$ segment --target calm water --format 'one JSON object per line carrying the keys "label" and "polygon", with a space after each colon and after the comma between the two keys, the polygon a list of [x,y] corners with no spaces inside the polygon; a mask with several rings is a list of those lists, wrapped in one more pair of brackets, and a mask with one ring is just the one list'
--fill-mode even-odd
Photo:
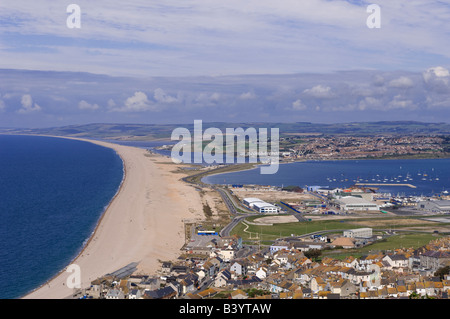
{"label": "calm water", "polygon": [[418,187],[416,189],[405,187],[381,185],[378,192],[386,192],[394,194],[415,195],[429,195],[442,192],[444,190],[450,191],[450,159],[411,159],[409,160],[359,160],[337,161],[316,161],[281,164],[277,173],[272,175],[262,175],[259,168],[246,171],[209,176],[203,179],[204,183],[221,184],[249,184],[283,186],[296,185],[301,187],[317,185],[322,186],[329,186],[330,188],[351,186],[358,181],[367,183],[388,184],[411,184]]}
{"label": "calm water", "polygon": [[119,156],[111,149],[85,142],[57,138],[26,136],[0,136],[0,298],[17,298],[44,283],[67,265],[78,253],[93,231],[100,216],[117,191],[123,178],[123,165]]}

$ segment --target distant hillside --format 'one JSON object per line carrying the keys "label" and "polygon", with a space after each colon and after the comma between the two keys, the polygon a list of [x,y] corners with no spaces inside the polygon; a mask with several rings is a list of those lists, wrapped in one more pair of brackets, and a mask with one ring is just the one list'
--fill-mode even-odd
{"label": "distant hillside", "polygon": [[[219,128],[225,133],[226,128],[234,128],[241,127],[245,129],[249,127],[260,128],[279,128],[281,136],[286,135],[316,135],[320,134],[327,135],[341,135],[364,136],[378,135],[382,134],[403,135],[450,135],[450,124],[444,123],[428,123],[408,121],[385,121],[381,122],[373,122],[326,124],[305,122],[287,123],[229,123],[219,122],[203,123],[203,130],[209,127]],[[188,129],[193,132],[193,123],[188,124],[99,124],[74,125],[59,127],[32,129],[22,129],[6,128],[0,129],[0,133],[13,134],[25,134],[48,135],[79,137],[86,137],[106,139],[139,140],[154,140],[169,139],[173,130],[178,127],[183,127]]]}

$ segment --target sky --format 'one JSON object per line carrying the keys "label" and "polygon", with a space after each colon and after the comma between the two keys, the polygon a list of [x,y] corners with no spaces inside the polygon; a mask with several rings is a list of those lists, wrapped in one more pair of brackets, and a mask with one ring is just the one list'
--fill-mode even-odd
{"label": "sky", "polygon": [[[2,0],[0,7],[0,127],[42,127],[94,123],[192,123],[195,118],[206,121],[253,122],[293,122],[304,121],[322,123],[381,120],[413,120],[431,122],[450,122],[450,2],[429,0],[380,0],[368,1],[346,0],[231,0],[99,1]],[[373,3],[379,8],[379,16],[367,8]],[[79,8],[79,20],[74,9],[67,10],[72,3]],[[380,27],[370,28],[374,21]]]}

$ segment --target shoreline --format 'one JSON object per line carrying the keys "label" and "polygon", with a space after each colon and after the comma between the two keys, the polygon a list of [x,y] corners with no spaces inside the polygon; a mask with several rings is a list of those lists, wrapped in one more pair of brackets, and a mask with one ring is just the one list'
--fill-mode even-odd
{"label": "shoreline", "polygon": [[[75,263],[78,258],[84,253],[91,241],[94,237],[104,217],[112,203],[119,194],[120,193],[126,178],[126,168],[124,160],[117,151],[113,149],[117,156],[121,159],[122,163],[122,167],[123,173],[122,179],[116,192],[103,210],[100,216],[96,222],[95,226],[89,237],[82,243],[84,243],[77,254],[69,261],[68,265]],[[64,273],[67,268],[67,266],[50,278],[44,283],[23,295],[18,299],[23,299],[49,284],[53,280],[55,279],[63,273]],[[104,147],[107,147],[92,142],[85,139],[69,138],[70,139],[87,142]],[[45,137],[60,138],[68,138],[58,136],[47,136]],[[41,136],[39,135],[29,135],[32,136]]]}
{"label": "shoreline", "polygon": [[[194,218],[190,208],[195,207],[195,198],[188,204],[193,207],[186,207],[185,203],[178,201],[176,205],[171,205],[178,211],[176,216],[164,216],[157,214],[159,203],[163,203],[168,200],[163,195],[172,197],[177,195],[169,191],[173,189],[185,192],[189,191],[179,177],[172,174],[169,178],[181,181],[175,185],[167,185],[165,175],[169,172],[161,165],[174,163],[165,160],[161,154],[152,154],[159,163],[163,160],[164,164],[153,163],[151,157],[145,157],[147,150],[108,142],[78,138],[55,136],[48,137],[72,139],[91,143],[113,149],[123,162],[123,177],[116,193],[104,210],[98,220],[92,233],[76,256],[58,273],[41,285],[20,298],[43,299],[57,299],[71,297],[73,290],[65,286],[66,279],[71,273],[66,272],[67,267],[72,264],[80,264],[82,278],[87,276],[82,282],[81,288],[87,288],[91,281],[116,270],[132,262],[139,262],[138,271],[154,275],[160,258],[177,257],[182,245],[180,240],[184,242],[184,236],[180,235],[182,220],[186,218]],[[156,198],[147,198],[147,194],[152,194]],[[154,214],[146,212],[150,208],[154,210]],[[131,224],[135,217],[139,222]],[[150,180],[146,174],[156,178]],[[135,209],[130,208],[126,205],[133,205]],[[158,241],[159,237],[167,241]],[[178,236],[173,233],[178,230]],[[201,207],[201,200],[197,201]],[[172,230],[168,227],[173,224]],[[133,198],[139,195],[139,199]],[[114,242],[108,245],[108,241]],[[148,191],[152,189],[155,193]]]}

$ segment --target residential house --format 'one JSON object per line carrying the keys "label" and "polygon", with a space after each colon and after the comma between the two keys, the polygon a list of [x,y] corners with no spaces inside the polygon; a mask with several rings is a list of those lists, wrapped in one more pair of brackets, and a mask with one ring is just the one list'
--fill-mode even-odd
{"label": "residential house", "polygon": [[384,255],[380,253],[378,254],[370,254],[366,256],[364,256],[359,259],[359,263],[362,265],[369,265],[381,261],[384,256]]}
{"label": "residential house", "polygon": [[352,256],[348,256],[348,257],[341,261],[341,263],[343,266],[356,269],[359,265],[358,259]]}
{"label": "residential house", "polygon": [[356,247],[355,242],[356,241],[352,238],[346,237],[339,237],[335,239],[330,245],[334,247],[339,247],[339,246],[345,249],[349,249],[354,248]]}
{"label": "residential house", "polygon": [[149,277],[147,278],[146,278],[138,284],[138,288],[139,287],[146,290],[155,290],[161,287],[161,281],[160,277],[156,277],[152,278],[153,277]]}
{"label": "residential house", "polygon": [[219,249],[215,251],[218,257],[220,257],[223,261],[228,262],[229,262],[235,258],[236,250],[236,249],[229,247],[227,248]]}
{"label": "residential house", "polygon": [[397,285],[397,289],[398,297],[408,297],[409,295],[407,288],[407,286],[405,285],[399,285],[398,287]]}
{"label": "residential house", "polygon": [[228,269],[224,269],[218,273],[215,278],[214,282],[214,286],[217,287],[223,287],[227,285],[228,285],[228,283],[232,278],[232,276],[229,270]]}
{"label": "residential house", "polygon": [[132,289],[128,295],[128,299],[141,299],[142,295],[142,291],[139,289]]}
{"label": "residential house", "polygon": [[186,278],[179,281],[179,282],[181,289],[181,290],[179,293],[180,295],[184,295],[190,292],[192,292],[196,290],[196,285],[194,281],[188,278]]}
{"label": "residential house", "polygon": [[398,296],[398,291],[396,287],[388,287],[387,289],[388,297],[391,298],[397,298]]}
{"label": "residential house", "polygon": [[327,284],[322,277],[315,277],[311,279],[310,284],[311,291],[315,293],[320,291],[325,290],[325,288]]}
{"label": "residential house", "polygon": [[228,281],[228,285],[233,288],[249,288],[253,287],[258,286],[261,284],[262,280],[255,276],[252,276],[245,279],[237,279],[233,280],[233,279]]}
{"label": "residential house", "polygon": [[265,279],[266,278],[268,273],[268,269],[265,267],[260,267],[255,273],[256,276],[261,279]]}
{"label": "residential house", "polygon": [[239,289],[236,289],[238,290],[234,290],[231,294],[231,298],[234,299],[247,299],[248,297],[247,292],[246,294],[243,290]]}
{"label": "residential house", "polygon": [[386,261],[392,268],[407,268],[409,265],[409,260],[405,255],[401,254],[387,254],[382,260],[382,261]]}
{"label": "residential house", "polygon": [[420,254],[420,266],[426,268],[424,269],[429,269],[436,270],[440,268],[446,263],[450,261],[450,252],[446,251],[439,251],[432,250],[424,252],[421,256]]}
{"label": "residential house", "polygon": [[162,274],[170,275],[169,274],[171,273],[172,267],[172,263],[170,262],[163,262],[161,268],[162,266],[161,270]]}
{"label": "residential house", "polygon": [[333,282],[328,282],[330,289],[331,293],[336,294],[337,294],[341,297],[348,297],[352,295],[355,295],[357,291],[357,287],[348,280],[342,279],[341,280]]}
{"label": "residential house", "polygon": [[425,286],[423,282],[416,282],[415,285],[415,292],[420,295],[423,296],[425,296],[427,292]]}
{"label": "residential house", "polygon": [[248,262],[244,259],[240,259],[242,260],[237,260],[233,262],[229,270],[238,276],[245,276],[247,273]]}
{"label": "residential house", "polygon": [[269,289],[272,293],[276,293],[278,294],[284,292],[294,292],[299,286],[289,281],[285,280],[281,281],[282,280],[274,280],[270,282],[269,283]]}
{"label": "residential house", "polygon": [[181,274],[185,274],[188,273],[188,267],[183,265],[173,265],[171,269],[171,274],[176,276]]}
{"label": "residential house", "polygon": [[202,299],[210,298],[214,296],[218,293],[218,290],[217,290],[213,288],[209,288],[205,290],[197,293],[198,296]]}
{"label": "residential house", "polygon": [[149,299],[173,299],[177,296],[177,292],[174,288],[170,286],[166,286],[166,287],[154,290],[146,290],[144,293],[144,298]]}
{"label": "residential house", "polygon": [[289,250],[289,243],[285,242],[277,242],[279,243],[275,243],[270,246],[270,253],[273,254],[281,250]]}
{"label": "residential house", "polygon": [[106,299],[125,299],[125,297],[124,293],[120,290],[116,288],[115,288],[108,290],[108,291],[105,296]]}

